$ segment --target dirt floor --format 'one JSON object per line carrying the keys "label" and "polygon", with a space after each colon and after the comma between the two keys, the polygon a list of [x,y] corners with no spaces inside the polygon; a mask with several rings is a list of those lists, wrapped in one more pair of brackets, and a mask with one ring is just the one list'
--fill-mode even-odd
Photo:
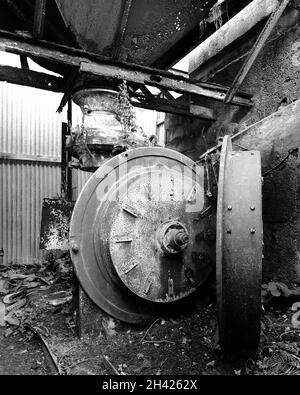
{"label": "dirt floor", "polygon": [[235,375],[300,374],[300,327],[297,317],[300,312],[295,312],[299,306],[299,288],[290,289],[280,283],[270,283],[263,286],[263,297],[261,341],[257,354],[251,359],[231,360],[224,358],[219,348],[214,293],[214,286],[208,284],[200,296],[198,302],[189,313],[166,320],[159,318],[147,327],[136,327],[122,324],[109,316],[103,315],[101,332],[97,338],[83,337],[78,339],[72,304],[72,270],[68,260],[43,265],[0,267],[0,291],[2,299],[0,306],[0,359],[0,374],[33,375],[146,375],[182,375],[186,374],[199,375]]}

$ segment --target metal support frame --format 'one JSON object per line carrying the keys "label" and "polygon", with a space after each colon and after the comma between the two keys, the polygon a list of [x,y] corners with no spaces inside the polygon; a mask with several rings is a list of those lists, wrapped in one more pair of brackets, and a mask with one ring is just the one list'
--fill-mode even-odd
{"label": "metal support frame", "polygon": [[122,9],[120,21],[119,28],[116,34],[114,43],[113,48],[112,56],[113,60],[118,60],[120,55],[120,50],[124,41],[125,37],[125,33],[127,25],[129,15],[132,4],[132,0],[124,0],[123,11]]}
{"label": "metal support frame", "polygon": [[69,160],[70,162],[69,152],[66,148],[66,137],[69,133],[69,127],[68,123],[63,122],[62,125],[62,137],[61,156],[62,160],[61,165],[61,174],[62,178],[61,183],[61,194],[66,200],[71,201],[72,201],[72,171],[70,167],[68,166]]}
{"label": "metal support frame", "polygon": [[[130,84],[141,86],[152,86],[162,90],[169,99],[159,99],[155,97],[149,101],[150,95],[146,100],[144,88],[144,96],[133,94],[132,103],[138,107],[148,108],[166,112],[170,112],[213,120],[213,117],[209,109],[198,107],[185,108],[170,98],[170,92],[174,91],[183,94],[192,94],[223,102],[228,88],[217,84],[205,83],[191,79],[175,71],[170,72],[128,63],[117,63],[84,51],[43,41],[38,43],[31,39],[0,30],[0,50],[20,55],[48,61],[59,65],[68,66],[72,69],[77,69],[83,81],[89,79],[89,75],[103,77],[112,82],[126,81]],[[47,87],[47,82],[43,84],[38,84],[38,88],[47,89],[66,92],[60,107],[60,111],[70,98],[74,81],[73,75],[67,82],[62,78],[48,75],[50,80],[55,82],[56,88]],[[251,94],[238,92],[231,103],[243,107],[252,107]],[[22,80],[22,75],[24,71],[20,70],[16,76],[10,75],[6,78],[4,75],[0,79],[15,83],[26,85],[26,80],[31,79],[32,71],[27,71],[27,78]],[[29,85],[34,87],[34,78]],[[8,71],[2,68],[4,74]],[[38,73],[33,75],[38,77]]]}
{"label": "metal support frame", "polygon": [[[227,90],[225,87],[215,84],[203,83],[199,81],[191,80],[182,76],[176,76],[171,73],[153,69],[137,70],[133,65],[129,68],[119,65],[98,63],[89,61],[89,62],[82,61],[80,65],[80,72],[97,76],[101,76],[113,80],[125,80],[132,83],[151,86],[158,88],[163,88],[169,91],[172,91],[180,93],[189,93],[209,98],[218,101],[223,101],[226,95]],[[232,103],[244,107],[252,107],[250,95],[246,94],[237,94],[234,98]]]}
{"label": "metal support frame", "polygon": [[267,22],[259,36],[256,42],[248,55],[243,65],[236,76],[232,85],[228,91],[224,100],[225,103],[230,103],[235,95],[237,91],[247,75],[249,71],[267,40],[278,21],[284,11],[290,0],[282,0],[278,6],[275,10],[270,16]]}
{"label": "metal support frame", "polygon": [[40,72],[8,66],[0,66],[0,81],[5,81],[13,84],[17,84],[36,88],[56,92],[62,92],[64,85],[64,79],[61,77],[55,77],[55,76]]}
{"label": "metal support frame", "polygon": [[33,31],[33,37],[37,39],[41,39],[43,34],[45,20],[47,0],[35,0],[34,20]]}
{"label": "metal support frame", "polygon": [[13,161],[17,161],[38,163],[42,163],[54,165],[59,166],[61,165],[61,161],[59,157],[46,156],[40,155],[39,155],[17,154],[4,152],[0,152],[0,161],[8,160]]}
{"label": "metal support frame", "polygon": [[144,108],[152,110],[156,110],[169,113],[190,117],[198,118],[209,121],[215,121],[214,115],[212,110],[208,108],[202,106],[185,103],[180,103],[172,96],[170,92],[164,89],[158,88],[159,92],[155,94],[150,91],[146,85],[133,85],[133,86],[129,84],[129,91],[131,103],[134,107]]}
{"label": "metal support frame", "polygon": [[74,84],[78,78],[79,74],[78,72],[78,68],[74,68],[74,69],[70,74],[70,75],[66,80],[65,84],[63,88],[64,94],[59,106],[57,110],[58,113],[61,113],[64,107],[68,102],[70,99],[72,91]]}
{"label": "metal support frame", "polygon": [[[21,23],[26,30],[28,30],[28,33],[30,36],[32,32],[34,38],[35,31],[33,25],[36,23],[33,21],[11,0],[0,0],[0,2],[4,3],[9,7],[11,11],[15,16]],[[64,40],[64,37],[60,35],[56,28],[43,17],[44,10],[39,21],[36,25],[38,29],[36,31],[38,33],[40,28],[41,33],[43,30],[43,26],[45,26],[47,30],[51,33],[53,37],[59,40]],[[38,16],[40,14],[36,13],[36,9],[33,10],[33,2],[29,0],[23,0],[27,8],[32,12]],[[42,10],[46,8],[41,7],[43,2],[47,0],[37,0],[35,5],[39,10],[40,6]],[[42,36],[36,36],[39,40]]]}
{"label": "metal support frame", "polygon": [[20,58],[21,68],[25,70],[29,70],[28,58],[25,56],[20,56]]}

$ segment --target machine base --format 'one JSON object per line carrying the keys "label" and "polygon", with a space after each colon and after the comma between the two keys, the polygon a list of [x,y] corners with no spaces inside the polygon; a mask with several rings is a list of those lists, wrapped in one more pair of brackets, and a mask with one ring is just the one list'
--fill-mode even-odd
{"label": "machine base", "polygon": [[79,285],[78,290],[78,316],[77,323],[78,333],[79,337],[86,337],[84,336],[93,337],[97,337],[101,334],[102,328],[102,321],[106,313],[101,310],[86,294],[84,290]]}

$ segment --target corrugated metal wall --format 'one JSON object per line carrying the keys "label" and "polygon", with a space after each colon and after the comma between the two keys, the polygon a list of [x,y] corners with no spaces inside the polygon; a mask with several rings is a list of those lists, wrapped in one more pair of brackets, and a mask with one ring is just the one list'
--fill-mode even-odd
{"label": "corrugated metal wall", "polygon": [[61,95],[53,93],[31,88],[5,83],[0,83],[0,151],[17,154],[37,155],[60,158],[61,152],[61,118],[56,112]]}
{"label": "corrugated metal wall", "polygon": [[[4,248],[4,263],[17,262],[29,262],[40,257],[39,242],[41,211],[43,198],[52,198],[60,194],[61,182],[61,171],[59,163],[61,159],[61,117],[56,112],[60,99],[60,95],[53,93],[5,83],[0,83],[0,222],[0,249]],[[15,159],[4,159],[5,154]],[[54,159],[58,163],[51,163]]]}
{"label": "corrugated metal wall", "polygon": [[93,173],[91,172],[86,172],[79,170],[73,169],[72,172],[72,199],[75,200],[76,200],[85,184],[86,183]]}
{"label": "corrugated metal wall", "polygon": [[[27,263],[40,258],[39,243],[42,203],[44,198],[53,198],[60,194],[61,186],[61,138],[62,120],[66,121],[66,108],[61,116],[56,113],[62,95],[21,86],[0,82],[0,240],[0,249],[4,248],[4,263],[17,262]],[[73,189],[72,193],[75,200],[92,173],[72,170]],[[155,113],[144,114],[141,110],[137,115],[142,122],[146,133],[151,134],[155,133],[155,122],[151,121]],[[72,125],[81,124],[82,120],[82,114],[80,108],[74,104]]]}

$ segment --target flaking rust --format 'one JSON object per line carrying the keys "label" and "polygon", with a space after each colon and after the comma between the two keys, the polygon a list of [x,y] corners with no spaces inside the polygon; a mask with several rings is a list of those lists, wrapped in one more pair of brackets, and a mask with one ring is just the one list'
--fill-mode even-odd
{"label": "flaking rust", "polygon": [[[155,317],[170,313],[171,309],[184,303],[186,298],[195,293],[208,277],[213,267],[215,251],[214,240],[198,239],[196,235],[205,232],[208,225],[212,229],[211,214],[199,220],[199,214],[208,204],[204,191],[204,171],[202,167],[197,168],[193,161],[175,151],[157,147],[149,147],[130,150],[111,159],[91,177],[77,200],[73,214],[70,235],[80,246],[80,251],[76,254],[71,248],[71,255],[80,283],[90,298],[102,309],[118,319],[131,323],[143,323],[152,321]],[[123,174],[119,169],[124,162],[125,154],[127,177],[123,183],[118,177]],[[205,265],[193,256],[196,252],[198,258],[202,253],[209,258]],[[108,179],[113,180],[108,189],[102,186]],[[113,179],[107,169],[115,175]],[[102,177],[105,172],[107,178]]]}
{"label": "flaking rust", "polygon": [[44,199],[42,209],[41,231],[40,238],[40,249],[45,250],[67,250],[69,247],[68,243],[69,233],[69,229],[71,217],[74,206],[74,202],[70,202],[63,199]]}

